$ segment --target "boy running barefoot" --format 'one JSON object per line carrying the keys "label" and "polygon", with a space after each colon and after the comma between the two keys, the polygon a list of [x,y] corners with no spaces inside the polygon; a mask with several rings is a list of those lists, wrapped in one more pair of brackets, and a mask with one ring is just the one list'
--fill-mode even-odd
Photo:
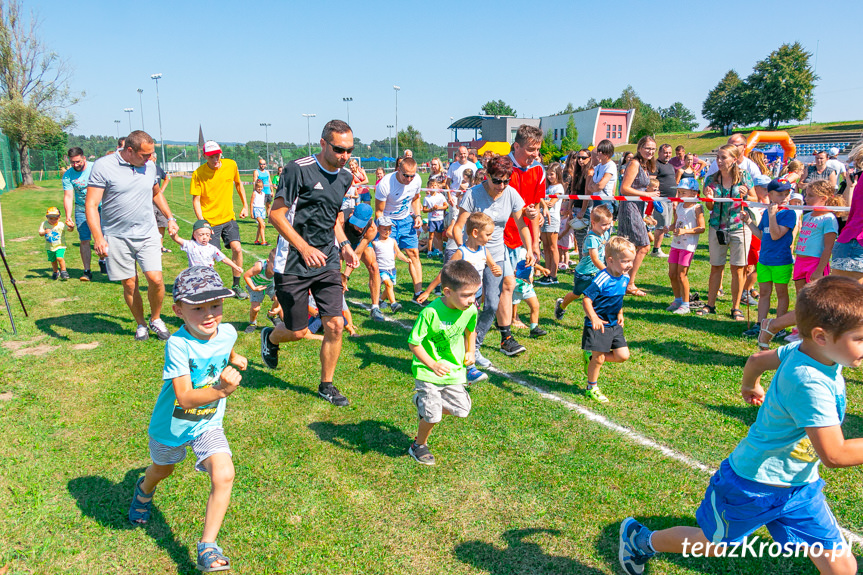
{"label": "boy running barefoot", "polygon": [[467,367],[474,365],[477,312],[475,305],[475,295],[482,285],[481,277],[472,264],[465,260],[455,260],[444,265],[441,272],[442,296],[423,308],[416,321],[408,340],[410,349],[414,355],[412,370],[415,380],[415,394],[413,400],[420,418],[417,436],[407,452],[418,462],[427,465],[434,465],[435,460],[427,445],[428,438],[435,424],[439,422],[444,414],[459,417],[467,417],[471,409],[471,399],[465,387]]}
{"label": "boy running barefoot", "polygon": [[229,503],[234,475],[231,453],[222,425],[225,409],[225,398],[237,389],[242,376],[229,363],[241,370],[246,370],[247,360],[232,350],[238,334],[230,324],[221,324],[223,299],[234,296],[234,292],[224,287],[218,274],[211,267],[195,266],[182,271],[175,280],[173,291],[175,313],[185,321],[184,327],[171,335],[166,344],[163,377],[164,382],[150,421],[149,432],[149,445],[152,463],[136,484],[128,516],[135,526],[146,524],[150,518],[152,501],[157,485],[173,473],[175,465],[186,457],[186,447],[191,448],[197,459],[195,469],[209,473],[212,485],[207,504],[202,537],[197,544],[197,569],[207,572],[229,570],[230,562],[215,542]]}
{"label": "boy running barefoot", "polygon": [[586,314],[582,342],[587,375],[587,396],[604,404],[609,400],[598,388],[598,378],[602,365],[607,361],[622,363],[629,359],[629,349],[623,333],[623,325],[624,321],[622,309],[623,301],[629,281],[628,273],[632,268],[636,251],[634,245],[623,237],[615,236],[606,243],[606,259],[607,267],[598,273],[591,284],[584,291],[583,306]]}
{"label": "boy running barefoot", "polygon": [[197,220],[193,226],[192,240],[185,240],[179,237],[179,230],[170,233],[170,237],[176,242],[187,255],[189,267],[200,266],[214,267],[214,262],[218,261],[223,262],[236,271],[242,274],[243,270],[229,258],[224,255],[216,246],[209,243],[212,236],[212,230],[210,224],[205,220]]}
{"label": "boy running barefoot", "polygon": [[[642,573],[646,562],[657,552],[679,553],[699,549],[712,557],[745,541],[757,529],[765,525],[776,543],[794,552],[799,544],[821,573],[856,574],[857,563],[822,493],[824,482],[818,477],[819,462],[833,469],[863,464],[863,438],[845,439],[841,426],[847,405],[842,367],[858,367],[863,361],[863,286],[848,277],[828,276],[807,285],[799,292],[796,311],[801,340],[773,351],[762,351],[750,357],[744,369],[741,391],[745,401],[760,407],[756,421],[747,434],[713,476],[695,517],[699,527],[679,526],[654,532],[630,517],[624,520],[620,529],[619,561],[626,572],[635,575]],[[760,385],[760,376],[767,370],[777,370],[767,391]]]}

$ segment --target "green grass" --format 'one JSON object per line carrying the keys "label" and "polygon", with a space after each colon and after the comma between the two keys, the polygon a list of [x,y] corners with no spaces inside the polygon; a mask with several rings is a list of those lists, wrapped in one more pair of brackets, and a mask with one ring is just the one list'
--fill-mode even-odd
{"label": "green grass", "polygon": [[[258,336],[240,333],[236,350],[251,360],[239,390],[229,399],[225,425],[237,472],[232,501],[219,540],[239,573],[450,573],[463,574],[616,573],[616,527],[630,513],[657,529],[679,523],[694,525],[694,514],[709,476],[638,444],[497,374],[473,390],[474,410],[466,420],[445,419],[429,440],[439,464],[431,468],[418,465],[405,454],[416,427],[406,329],[395,323],[373,323],[361,308],[352,308],[363,337],[346,339],[334,380],[353,403],[339,410],[317,398],[318,344],[308,341],[283,346],[278,371],[265,370],[260,361]],[[67,257],[73,281],[52,283],[42,241],[36,233],[46,206],[61,204],[57,182],[40,191],[15,191],[2,196],[8,258],[31,317],[25,319],[16,300],[10,301],[20,334],[13,338],[6,314],[0,314],[0,565],[13,573],[194,573],[194,544],[200,535],[209,482],[187,459],[157,490],[153,520],[145,529],[132,529],[125,520],[134,482],[148,461],[146,428],[161,382],[164,343],[133,341],[134,324],[121,299],[121,288],[97,274],[95,283],[80,283],[76,234],[69,234]],[[719,466],[758,413],[737,395],[742,366],[755,345],[739,336],[744,326],[727,318],[728,298],[719,304],[719,317],[679,317],[663,311],[671,297],[663,260],[647,259],[639,285],[650,291],[649,298],[627,299],[624,310],[632,360],[603,369],[602,386],[612,403],[600,406],[581,395],[580,318],[577,304],[560,324],[550,319],[554,299],[563,295],[568,286],[538,288],[548,337],[534,341],[517,332],[529,349],[521,358],[507,358],[490,348],[484,351],[501,369],[710,466]],[[720,573],[773,574],[814,571],[805,560],[698,560],[664,557],[653,563],[653,573]],[[824,470],[826,493],[842,526],[863,533],[861,469]],[[849,370],[847,436],[863,436],[861,377]],[[186,181],[175,180],[166,194],[177,217],[193,220]],[[242,330],[247,322],[248,302],[227,301],[224,319]],[[692,268],[693,287],[703,292],[708,270],[705,245]],[[177,250],[163,258],[167,285],[186,264],[185,255]],[[354,278],[347,299],[368,302],[363,267]],[[407,269],[400,263],[399,299],[410,300]],[[396,319],[411,323],[417,310],[407,303]],[[253,238],[254,223],[240,221],[242,238]],[[164,316],[172,331],[181,324],[166,305]],[[438,264],[424,266],[426,281],[439,271]],[[181,220],[181,236],[188,237],[191,226]],[[263,258],[267,248],[245,246]],[[95,349],[74,349],[76,345],[94,343]],[[218,266],[225,280],[229,268]]]}

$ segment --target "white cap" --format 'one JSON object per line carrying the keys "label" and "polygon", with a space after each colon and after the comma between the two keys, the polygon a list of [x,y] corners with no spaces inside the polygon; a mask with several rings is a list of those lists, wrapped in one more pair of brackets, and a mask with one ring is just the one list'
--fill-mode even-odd
{"label": "white cap", "polygon": [[211,140],[204,143],[203,152],[205,156],[211,156],[216,154],[221,153],[221,149],[218,143]]}
{"label": "white cap", "polygon": [[828,154],[830,156],[838,156],[839,152],[839,150],[837,147],[833,147],[829,149]]}

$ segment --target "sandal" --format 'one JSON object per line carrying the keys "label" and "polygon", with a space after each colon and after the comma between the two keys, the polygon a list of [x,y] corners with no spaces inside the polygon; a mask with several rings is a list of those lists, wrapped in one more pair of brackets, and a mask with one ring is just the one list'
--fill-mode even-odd
{"label": "sandal", "polygon": [[[213,572],[230,570],[230,561],[227,557],[223,555],[223,550],[214,542],[210,543],[202,542],[197,542],[197,563],[196,568],[202,572]],[[226,563],[223,565],[213,567],[213,563],[220,560]]]}
{"label": "sandal", "polygon": [[735,321],[745,321],[745,316],[741,310],[737,308],[735,308],[730,311],[730,317]]}
{"label": "sandal", "polygon": [[[140,477],[135,486],[133,499],[130,505],[128,516],[131,523],[136,526],[140,526],[145,524],[150,520],[152,502],[156,489],[149,494],[144,493],[140,487],[145,478],[145,476]],[[149,497],[149,501],[145,502],[140,499]]]}
{"label": "sandal", "polygon": [[699,316],[705,316],[709,314],[716,314],[716,310],[715,306],[711,306],[707,304],[703,304],[703,306],[695,313]]}
{"label": "sandal", "polygon": [[[758,337],[757,343],[758,347],[762,350],[769,350],[770,346],[769,345],[773,338],[776,334],[770,331],[770,319],[766,318],[760,323],[760,331]],[[762,334],[766,334],[769,336],[766,341],[762,341]]]}

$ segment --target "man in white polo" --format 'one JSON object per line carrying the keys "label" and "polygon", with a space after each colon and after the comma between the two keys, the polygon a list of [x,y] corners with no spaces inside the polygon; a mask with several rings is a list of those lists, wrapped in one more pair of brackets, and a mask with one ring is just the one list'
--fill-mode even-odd
{"label": "man in white polo", "polygon": [[455,161],[451,163],[447,171],[447,186],[451,189],[458,190],[463,178],[463,173],[466,169],[470,169],[475,172],[476,168],[474,163],[469,161],[468,155],[468,149],[464,146],[460,146],[456,155]]}
{"label": "man in white polo", "polygon": [[[756,163],[744,155],[744,150],[746,146],[746,137],[739,133],[730,135],[726,143],[738,147],[740,154],[738,164],[741,170],[747,171],[753,180],[762,174]],[[705,177],[713,174],[718,171],[718,166],[715,159],[710,166]]]}
{"label": "man in white polo", "polygon": [[[171,335],[160,316],[165,290],[162,275],[161,247],[153,207],[157,206],[168,219],[168,231],[173,234],[179,229],[157,182],[156,165],[149,159],[154,151],[154,139],[144,131],[133,131],[125,140],[123,149],[95,161],[89,178],[85,206],[87,223],[92,234],[96,252],[107,259],[108,280],[119,281],[123,284],[125,301],[137,323],[135,339],[141,341],[149,339],[148,327],[162,340],[167,340]],[[148,282],[148,296],[151,312],[149,323],[145,322],[142,299],[139,291],[136,264],[140,267]]]}

